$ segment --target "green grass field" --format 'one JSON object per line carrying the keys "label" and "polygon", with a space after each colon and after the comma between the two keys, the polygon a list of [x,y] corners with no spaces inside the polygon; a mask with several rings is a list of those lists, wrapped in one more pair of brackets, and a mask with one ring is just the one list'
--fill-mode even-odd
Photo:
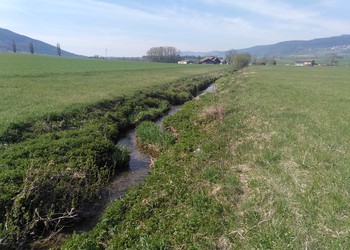
{"label": "green grass field", "polygon": [[60,113],[69,108],[90,104],[124,95],[129,95],[139,90],[173,81],[173,80],[192,75],[200,74],[218,70],[218,66],[198,65],[186,65],[151,63],[120,61],[85,59],[74,59],[22,54],[0,54],[0,135],[10,124],[40,118],[50,113]]}
{"label": "green grass field", "polygon": [[0,126],[0,248],[17,248],[19,244],[27,244],[53,232],[71,220],[59,219],[74,211],[74,217],[89,213],[90,206],[101,199],[100,193],[114,175],[128,167],[129,153],[126,149],[119,148],[116,144],[123,131],[138,124],[143,121],[155,119],[167,111],[171,105],[175,105],[188,101],[226,72],[227,67],[221,67],[201,65],[186,65],[78,59],[25,55],[0,54],[1,69],[0,84],[1,93]]}
{"label": "green grass field", "polygon": [[[247,194],[240,207],[244,215],[238,232],[242,232],[244,245],[266,248],[304,248],[345,249],[349,248],[349,230],[350,226],[349,213],[350,198],[348,194],[350,189],[349,148],[350,134],[348,130],[350,105],[350,76],[346,67],[323,67],[305,68],[284,67],[275,69],[271,68],[249,68],[243,78],[243,94],[239,99],[249,115],[244,123],[251,131],[246,134],[242,148],[250,155],[244,155],[238,163],[244,171],[240,175],[245,182]],[[247,219],[251,216],[252,223]]]}
{"label": "green grass field", "polygon": [[[349,113],[350,109],[350,76],[347,64],[340,67],[297,67],[275,66],[250,67],[228,76],[221,77],[216,83],[218,91],[185,104],[182,110],[163,124],[176,137],[176,144],[162,149],[150,174],[143,183],[129,191],[124,198],[111,205],[93,230],[82,235],[75,235],[62,249],[317,249],[350,249],[350,153]],[[115,140],[124,124],[134,125],[142,118],[162,113],[169,103],[162,93],[152,91],[133,96],[139,90],[145,90],[184,77],[218,70],[223,67],[200,65],[178,65],[81,59],[72,59],[25,55],[0,54],[0,133],[10,124],[40,118],[53,113],[64,113],[67,109],[86,106],[125,95],[124,106],[112,102],[94,107],[86,115],[84,109],[80,113],[34,125],[16,143],[1,145],[0,174],[2,206],[7,206],[19,192],[10,215],[14,235],[19,234],[29,220],[38,230],[43,228],[34,224],[47,216],[58,216],[50,206],[39,217],[37,208],[41,197],[51,197],[53,203],[66,205],[66,210],[92,201],[85,195],[87,190],[92,197],[95,193],[94,186],[105,182],[108,163],[116,168],[126,160],[126,156],[115,148]],[[168,99],[187,98],[189,92],[180,85],[175,88],[164,89]],[[0,222],[0,237],[8,234],[8,226]],[[16,137],[19,127],[7,134]],[[191,87],[192,78],[185,83]],[[45,192],[52,189],[50,196]]]}
{"label": "green grass field", "polygon": [[166,122],[166,126],[177,135],[177,144],[161,154],[146,181],[128,193],[125,198],[111,205],[94,230],[80,236],[76,235],[62,249],[120,249],[124,248],[137,249],[350,249],[350,174],[349,161],[350,133],[348,128],[350,105],[350,76],[346,67],[278,67],[251,67],[228,77],[221,78],[217,83],[218,92],[187,104],[180,112]]}

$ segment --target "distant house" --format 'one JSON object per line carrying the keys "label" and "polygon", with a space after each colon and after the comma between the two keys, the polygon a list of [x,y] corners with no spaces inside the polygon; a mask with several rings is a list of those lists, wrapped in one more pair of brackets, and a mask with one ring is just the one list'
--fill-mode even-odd
{"label": "distant house", "polygon": [[222,60],[224,59],[220,60],[220,64],[222,65],[229,64],[225,61],[227,60]]}
{"label": "distant house", "polygon": [[252,65],[254,65],[263,66],[267,64],[264,62],[256,61],[258,62],[253,62]]}
{"label": "distant house", "polygon": [[317,65],[315,61],[316,60],[310,60],[312,61],[308,60],[310,61],[297,61],[295,62],[295,66],[313,66]]}
{"label": "distant house", "polygon": [[177,62],[179,63],[177,64],[191,64],[195,63],[191,60],[182,60]]}
{"label": "distant house", "polygon": [[200,60],[199,63],[202,64],[221,64],[221,60],[216,57],[210,56],[211,57],[206,57]]}

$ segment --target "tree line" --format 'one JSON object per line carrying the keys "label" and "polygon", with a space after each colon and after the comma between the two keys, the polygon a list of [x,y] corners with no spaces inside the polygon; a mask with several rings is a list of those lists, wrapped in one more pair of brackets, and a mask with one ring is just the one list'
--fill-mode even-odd
{"label": "tree line", "polygon": [[[35,53],[35,50],[33,41],[31,41],[28,46],[29,50],[30,53],[33,54]],[[14,39],[12,42],[12,51],[13,53],[17,53],[17,45]],[[61,57],[62,51],[60,44],[61,43],[57,43],[57,47],[56,45],[57,51],[57,55]]]}
{"label": "tree line", "polygon": [[[171,63],[175,63],[182,59],[180,55],[180,50],[176,49],[178,48],[172,47],[163,46],[161,47],[153,47],[147,51],[147,55],[145,57],[146,60],[153,62]],[[232,64],[235,70],[236,69],[240,69],[244,67],[248,66],[251,61],[251,55],[247,53],[237,53],[235,50],[231,49],[225,53],[225,59],[228,64]]]}
{"label": "tree line", "polygon": [[170,47],[164,46],[166,47],[153,47],[147,51],[146,59],[152,62],[175,63],[179,61],[180,59],[181,61],[180,51],[174,47]]}

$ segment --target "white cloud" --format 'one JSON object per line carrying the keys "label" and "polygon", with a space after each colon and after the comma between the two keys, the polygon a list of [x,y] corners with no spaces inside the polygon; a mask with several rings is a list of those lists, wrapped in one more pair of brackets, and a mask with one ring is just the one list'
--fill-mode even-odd
{"label": "white cloud", "polygon": [[[289,32],[296,40],[299,37],[311,38],[316,36],[323,37],[323,36],[336,35],[348,33],[348,28],[350,25],[350,21],[341,16],[328,16],[324,14],[326,11],[339,12],[344,8],[349,10],[349,2],[338,0],[323,0],[310,3],[303,1],[302,4],[298,1],[289,1],[257,0],[253,1],[239,0],[232,1],[228,0],[218,0],[209,2],[218,6],[223,5],[239,13],[240,13],[237,8],[247,13],[254,15],[254,25],[251,21],[251,26],[253,26],[252,31],[259,29],[263,29],[269,32],[271,31],[275,31],[275,36],[279,36],[278,32],[281,32],[288,36]],[[203,0],[204,2],[208,2],[207,0]],[[246,19],[245,23],[249,23]],[[273,29],[279,27],[281,29]]]}

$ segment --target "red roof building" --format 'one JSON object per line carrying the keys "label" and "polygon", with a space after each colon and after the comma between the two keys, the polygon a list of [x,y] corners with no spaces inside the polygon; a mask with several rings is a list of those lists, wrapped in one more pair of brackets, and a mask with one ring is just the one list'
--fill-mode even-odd
{"label": "red roof building", "polygon": [[216,57],[210,56],[211,57],[206,57],[200,60],[199,63],[202,64],[221,64],[221,60]]}

